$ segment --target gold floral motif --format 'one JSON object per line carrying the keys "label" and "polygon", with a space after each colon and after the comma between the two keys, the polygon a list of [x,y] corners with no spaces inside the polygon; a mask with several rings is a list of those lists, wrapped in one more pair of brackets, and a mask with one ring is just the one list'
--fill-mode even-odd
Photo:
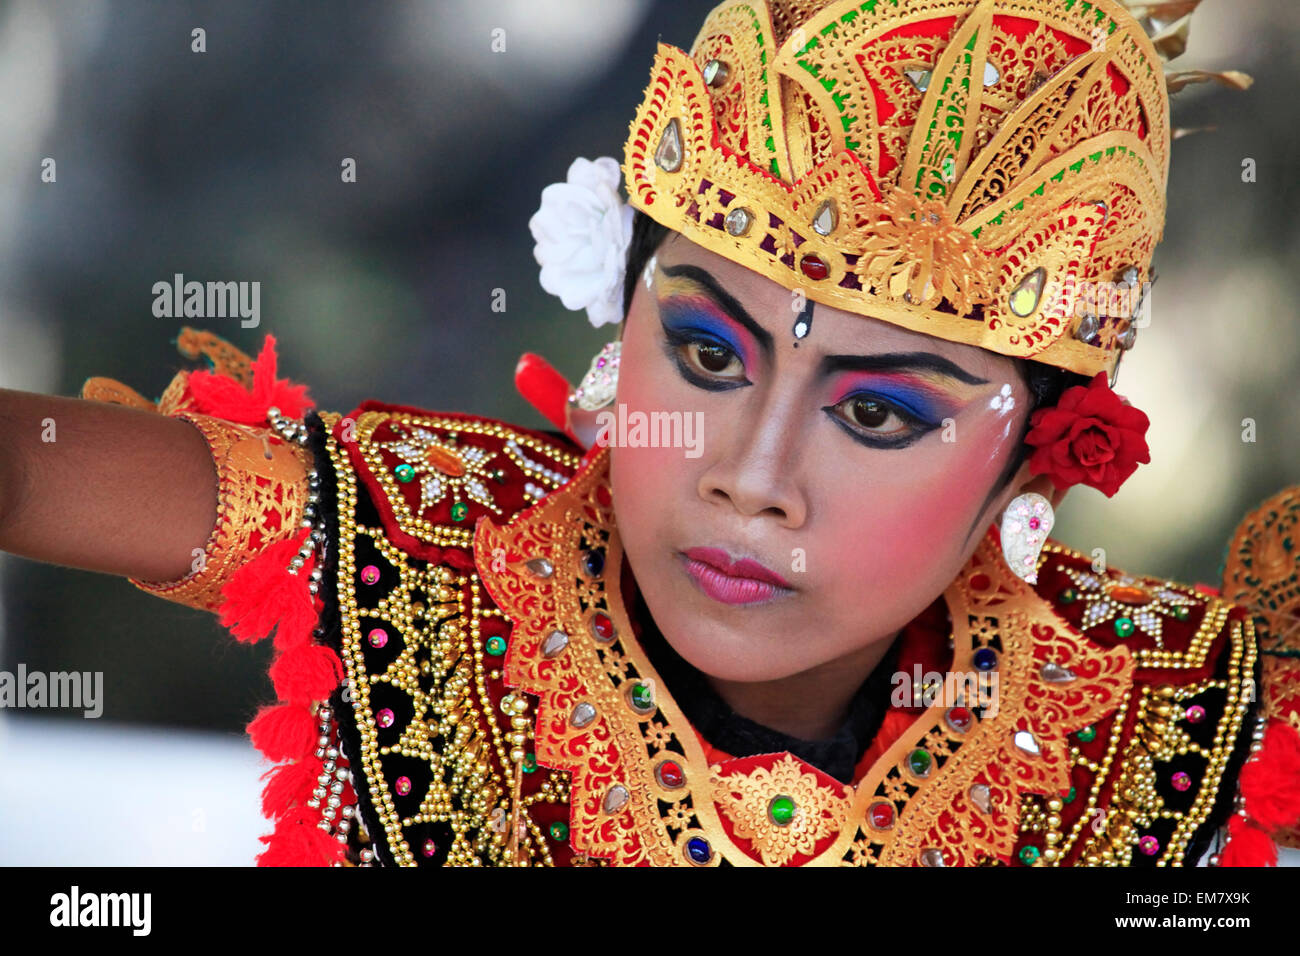
{"label": "gold floral motif", "polygon": [[[594,452],[564,490],[501,528],[486,519],[476,529],[475,554],[485,588],[516,627],[505,680],[538,697],[538,762],[571,772],[571,840],[576,851],[618,865],[692,865],[684,851],[687,834],[701,834],[711,845],[714,859],[742,867],[792,859],[807,843],[759,832],[757,788],[725,791],[734,782],[723,766],[710,767],[701,743],[634,638],[619,588],[604,588],[604,581],[619,581],[623,557],[609,496],[607,448]],[[941,848],[948,865],[970,864],[988,858],[1007,859],[1016,841],[1020,792],[1060,793],[1069,788],[1067,735],[1114,711],[1132,680],[1133,660],[1128,648],[1103,649],[1064,628],[1051,605],[1005,567],[992,533],[945,595],[954,624],[955,648],[951,670],[971,671],[974,651],[996,640],[1001,648],[999,703],[963,735],[947,731],[941,705],[925,710],[853,788],[824,786],[812,805],[800,802],[811,771],[788,756],[773,759],[801,769],[797,780],[780,780],[800,806],[816,810],[811,832],[830,840],[806,865],[861,865],[868,858],[852,849],[861,839],[880,846],[869,859],[883,865],[917,865],[924,849]],[[586,628],[587,611],[577,597],[581,540],[605,540],[606,562],[597,600],[616,626],[612,642],[597,642]],[[603,656],[611,649],[627,659],[641,679],[656,680],[658,711],[647,718],[629,707],[620,676],[609,672]],[[673,741],[686,779],[682,788],[665,792],[653,773],[666,736]],[[939,765],[925,779],[907,783],[900,774],[909,753],[929,741]],[[898,825],[878,834],[865,823],[868,809],[885,793],[901,805]],[[681,832],[661,815],[660,802],[690,798],[699,829]],[[1040,669],[1047,659],[1071,668],[1080,679],[1065,686],[1043,680]],[[548,660],[539,650],[547,635],[558,626],[571,636],[564,652]],[[992,817],[971,802],[968,791],[976,779],[989,784]],[[591,702],[598,716],[579,729],[567,719],[578,701]],[[1022,729],[1032,731],[1040,752],[1032,756],[1013,746],[1013,735]],[[527,572],[525,561],[545,557],[556,572],[545,579]],[[728,835],[729,825],[755,834],[754,855]],[[630,799],[606,811],[604,798],[614,785],[625,787]],[[509,556],[504,571],[486,559],[500,548]],[[775,793],[765,793],[763,812]],[[773,765],[758,764],[771,777]]]}
{"label": "gold floral motif", "polygon": [[[1113,368],[1120,352],[1113,321],[1104,321],[1092,342],[1075,339],[1076,305],[1086,283],[1110,282],[1118,269],[1135,265],[1143,277],[1163,229],[1169,143],[1168,96],[1157,50],[1136,20],[1113,0],[1066,4],[1051,0],[917,0],[909,2],[755,0],[714,9],[689,53],[661,43],[649,84],[625,145],[624,169],[631,205],[687,238],[818,302],[940,337],[1089,374]],[[1031,315],[1017,315],[1006,303],[1012,289],[1037,267],[1046,270],[1045,291]],[[674,121],[682,133],[684,161],[670,173],[652,159],[665,131]],[[725,210],[737,205],[755,212],[754,226],[739,238],[724,231]],[[840,226],[822,235],[811,224],[826,198],[837,204]],[[701,72],[715,58],[727,65],[726,81],[711,88]],[[1027,36],[1008,24],[1034,23]],[[1128,87],[1121,96],[1112,89],[1116,76]]]}
{"label": "gold floral motif", "polygon": [[968,314],[975,305],[990,303],[994,271],[971,237],[953,224],[942,201],[925,202],[901,189],[894,189],[889,202],[880,207],[881,218],[874,223],[872,236],[863,244],[861,256],[854,268],[855,273],[880,295],[933,309],[942,298],[953,304],[961,315]]}
{"label": "gold floral motif", "polygon": [[262,550],[299,532],[309,493],[307,474],[314,466],[310,450],[272,439],[270,429],[237,424],[190,410],[173,414],[197,428],[206,440],[218,474],[218,518],[200,559],[196,559],[194,571],[171,582],[148,582],[130,577],[131,584],[151,594],[186,606],[216,612],[224,601],[221,590],[236,571]]}
{"label": "gold floral motif", "polygon": [[[786,755],[770,768],[759,767],[746,774],[712,775],[709,780],[720,808],[732,823],[737,836],[750,842],[766,866],[781,866],[797,855],[810,855],[818,843],[841,830],[847,819],[852,804],[846,797],[819,783],[816,777],[790,755]],[[769,810],[770,803],[778,796],[790,797],[795,807],[792,819],[784,825],[775,822]]]}

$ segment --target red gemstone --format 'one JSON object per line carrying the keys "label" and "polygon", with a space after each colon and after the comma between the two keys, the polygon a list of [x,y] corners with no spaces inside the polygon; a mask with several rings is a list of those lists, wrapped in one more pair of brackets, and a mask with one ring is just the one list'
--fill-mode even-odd
{"label": "red gemstone", "polygon": [[682,769],[675,761],[669,760],[662,763],[658,768],[658,774],[661,784],[667,788],[678,788],[684,785],[685,779]]}
{"label": "red gemstone", "polygon": [[958,706],[950,708],[947,714],[947,718],[948,722],[953,729],[959,732],[964,732],[968,730],[973,720],[972,712],[967,708]]}
{"label": "red gemstone", "polygon": [[809,254],[801,259],[800,266],[803,273],[809,278],[815,280],[822,280],[828,277],[830,270],[828,264],[817,255]]}
{"label": "red gemstone", "polygon": [[614,626],[612,621],[606,613],[602,612],[597,612],[592,619],[592,629],[598,638],[605,641],[612,640],[614,636]]}
{"label": "red gemstone", "polygon": [[888,829],[893,825],[895,814],[894,806],[886,801],[872,805],[869,811],[870,823],[877,829]]}

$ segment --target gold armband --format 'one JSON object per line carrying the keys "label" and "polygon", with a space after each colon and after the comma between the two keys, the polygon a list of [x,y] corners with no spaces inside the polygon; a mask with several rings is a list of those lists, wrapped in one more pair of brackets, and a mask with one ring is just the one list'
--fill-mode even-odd
{"label": "gold armband", "polygon": [[151,594],[184,605],[215,612],[223,601],[221,590],[233,573],[267,547],[299,533],[309,492],[307,475],[315,465],[310,450],[281,440],[269,429],[238,424],[187,410],[173,415],[194,425],[206,439],[218,474],[217,522],[202,554],[196,555],[192,572],[172,582],[148,582],[129,577],[132,584]]}
{"label": "gold armband", "polygon": [[[310,450],[282,441],[271,429],[235,423],[198,412],[188,388],[190,370],[178,371],[155,403],[118,380],[101,377],[88,378],[81,390],[81,398],[133,407],[189,421],[205,438],[216,469],[218,484],[217,520],[203,552],[195,555],[192,572],[171,582],[150,582],[128,577],[132,584],[149,593],[180,604],[215,612],[224,601],[220,590],[238,569],[270,546],[299,532],[309,495],[308,476],[315,466]],[[189,359],[206,357],[215,373],[229,377],[246,388],[253,386],[252,362],[245,353],[211,332],[183,327],[176,342],[179,351]]]}

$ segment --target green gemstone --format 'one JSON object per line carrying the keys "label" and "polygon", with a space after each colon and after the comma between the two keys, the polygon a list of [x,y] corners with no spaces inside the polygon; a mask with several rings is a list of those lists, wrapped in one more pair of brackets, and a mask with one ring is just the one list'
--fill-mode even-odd
{"label": "green gemstone", "polygon": [[485,649],[487,653],[493,656],[500,656],[504,654],[507,648],[507,642],[504,637],[497,635],[492,635],[487,641],[485,645]]}
{"label": "green gemstone", "polygon": [[928,751],[922,748],[916,748],[908,756],[908,765],[913,774],[920,776],[925,776],[929,772],[932,762],[932,758]]}
{"label": "green gemstone", "polygon": [[1076,796],[1076,787],[1072,785],[1067,796],[1065,797],[1063,802],[1067,804],[1071,803],[1075,800]]}
{"label": "green gemstone", "polygon": [[1187,607],[1183,606],[1178,606],[1173,609],[1173,614],[1175,618],[1181,621],[1185,621],[1189,615],[1189,611]]}
{"label": "green gemstone", "polygon": [[1084,743],[1088,743],[1095,739],[1096,735],[1095,727],[1089,726],[1078,731],[1076,735],[1077,739]]}
{"label": "green gemstone", "polygon": [[1078,599],[1078,593],[1074,587],[1068,587],[1060,592],[1058,598],[1061,602],[1066,604],[1073,603]]}
{"label": "green gemstone", "polygon": [[405,483],[410,482],[415,476],[415,468],[409,463],[398,464],[394,469],[394,474],[399,481]]}
{"label": "green gemstone", "polygon": [[522,766],[525,773],[532,773],[536,771],[538,766],[535,755],[531,753],[527,753],[522,760]]}
{"label": "green gemstone", "polygon": [[1134,632],[1135,626],[1133,620],[1128,617],[1120,617],[1115,620],[1113,625],[1115,633],[1120,637],[1128,637]]}
{"label": "green gemstone", "polygon": [[793,799],[785,795],[781,795],[774,798],[769,805],[769,814],[774,823],[783,826],[788,825],[793,819],[796,809],[796,805]]}
{"label": "green gemstone", "polygon": [[451,508],[451,517],[456,521],[462,521],[467,517],[468,507],[465,502],[455,502]]}
{"label": "green gemstone", "polygon": [[630,694],[631,701],[634,707],[641,710],[647,710],[654,705],[652,690],[648,685],[642,683],[638,683],[632,686]]}
{"label": "green gemstone", "polygon": [[1039,858],[1040,852],[1037,847],[1029,846],[1025,846],[1019,852],[1019,858],[1022,863],[1028,866],[1032,866]]}
{"label": "green gemstone", "polygon": [[550,824],[549,831],[551,838],[557,842],[563,843],[567,841],[569,833],[569,828],[567,824],[563,822],[558,821]]}

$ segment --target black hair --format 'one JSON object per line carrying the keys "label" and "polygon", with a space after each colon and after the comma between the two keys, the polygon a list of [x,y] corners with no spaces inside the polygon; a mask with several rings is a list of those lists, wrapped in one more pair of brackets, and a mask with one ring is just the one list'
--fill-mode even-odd
{"label": "black hair", "polygon": [[[1030,406],[1025,415],[1016,454],[1009,460],[994,489],[993,494],[1000,492],[1012,479],[1032,450],[1024,441],[1030,427],[1029,420],[1035,410],[1055,406],[1065,390],[1075,385],[1086,385],[1089,380],[1086,376],[1053,366],[1017,357],[1014,361],[1031,396]],[[632,238],[628,251],[624,290],[624,316],[629,312],[636,286],[647,263],[672,231],[638,209],[634,213]]]}

